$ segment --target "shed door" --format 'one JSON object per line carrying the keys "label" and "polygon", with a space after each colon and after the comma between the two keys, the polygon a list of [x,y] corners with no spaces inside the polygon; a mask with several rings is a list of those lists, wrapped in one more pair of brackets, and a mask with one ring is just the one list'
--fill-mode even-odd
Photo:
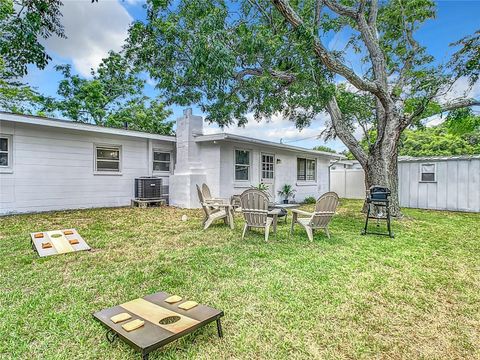
{"label": "shed door", "polygon": [[275,158],[274,154],[262,153],[261,156],[261,182],[268,186],[268,193],[271,198],[269,199],[273,202],[275,198],[275,188],[274,184],[275,174],[275,166],[274,164]]}

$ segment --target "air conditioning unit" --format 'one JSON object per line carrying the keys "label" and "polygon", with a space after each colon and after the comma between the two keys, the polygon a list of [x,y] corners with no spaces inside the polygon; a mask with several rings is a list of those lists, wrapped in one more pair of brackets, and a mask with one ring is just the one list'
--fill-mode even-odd
{"label": "air conditioning unit", "polygon": [[162,199],[162,179],[157,177],[141,177],[135,179],[135,198],[139,200],[143,200]]}

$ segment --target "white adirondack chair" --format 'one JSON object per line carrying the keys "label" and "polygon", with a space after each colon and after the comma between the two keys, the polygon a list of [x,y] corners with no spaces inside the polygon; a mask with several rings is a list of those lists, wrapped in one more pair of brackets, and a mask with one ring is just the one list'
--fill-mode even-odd
{"label": "white adirondack chair", "polygon": [[268,241],[270,227],[274,219],[268,216],[268,212],[269,200],[267,195],[263,191],[256,189],[248,189],[241,194],[240,199],[242,213],[244,217],[245,223],[242,235],[242,241],[244,238],[247,230],[253,227],[256,228],[265,228],[265,241]]}
{"label": "white adirondack chair", "polygon": [[[308,237],[310,241],[313,241],[313,234],[315,229],[323,229],[330,240],[330,235],[328,230],[328,226],[330,221],[334,215],[339,202],[338,195],[334,192],[328,192],[324,194],[316,201],[315,212],[312,213],[296,209],[292,209],[293,217],[291,227],[291,232],[293,234],[295,222],[305,228]],[[298,215],[302,215],[306,217],[299,218]]]}
{"label": "white adirondack chair", "polygon": [[223,219],[225,223],[229,225],[233,229],[234,225],[233,221],[233,217],[231,211],[231,207],[229,204],[219,203],[207,203],[204,198],[203,194],[199,186],[196,184],[199,200],[201,205],[203,209],[205,214],[205,218],[203,222],[204,230],[205,230],[216,220]]}
{"label": "white adirondack chair", "polygon": [[227,200],[219,198],[214,198],[211,194],[211,192],[207,184],[203,183],[202,186],[201,190],[205,201],[207,203],[227,203]]}

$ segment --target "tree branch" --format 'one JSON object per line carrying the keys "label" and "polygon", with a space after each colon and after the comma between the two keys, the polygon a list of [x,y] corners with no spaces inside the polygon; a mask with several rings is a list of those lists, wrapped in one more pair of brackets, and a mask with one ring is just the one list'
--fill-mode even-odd
{"label": "tree branch", "polygon": [[324,0],[317,0],[315,5],[314,22],[314,27],[317,32],[320,26],[320,19]]}
{"label": "tree branch", "polygon": [[346,6],[342,5],[339,3],[335,1],[329,0],[325,0],[324,2],[327,7],[334,12],[340,15],[349,17],[355,20],[357,13],[353,8]]}
{"label": "tree branch", "polygon": [[271,70],[259,68],[246,68],[241,70],[235,74],[235,80],[242,80],[246,76],[250,75],[255,76],[260,76],[265,74],[269,74],[273,77],[290,83],[296,80],[296,75],[288,72],[276,70]]}
{"label": "tree branch", "polygon": [[263,7],[255,0],[248,0],[248,1],[252,7],[254,6],[266,17],[269,22],[269,23],[273,25],[273,21],[271,17]]}
{"label": "tree branch", "polygon": [[[350,83],[358,89],[366,91],[376,95],[386,100],[386,94],[383,93],[376,83],[363,79],[357,75],[354,71],[337,60],[323,45],[316,36],[313,41],[313,48],[314,52],[323,64],[331,71],[346,78]],[[294,29],[298,29],[304,24],[302,19],[298,15],[289,4],[287,0],[272,0],[273,4],[286,20],[291,24]],[[343,6],[337,4],[344,11]]]}
{"label": "tree branch", "polygon": [[327,111],[330,115],[335,133],[340,139],[348,148],[363,167],[366,166],[367,160],[367,156],[365,152],[358,141],[353,135],[350,129],[344,121],[343,116],[334,95],[331,100],[328,102],[326,107]]}
{"label": "tree branch", "polygon": [[474,106],[480,106],[480,99],[468,98],[470,99],[464,98],[459,98],[453,100],[446,103],[441,106],[441,111],[437,112],[439,113],[447,111],[450,111],[462,108]]}
{"label": "tree branch", "polygon": [[368,22],[369,27],[372,29],[372,33],[373,31],[376,35],[377,30],[376,21],[377,23],[378,9],[378,0],[372,0],[371,2],[369,15]]}

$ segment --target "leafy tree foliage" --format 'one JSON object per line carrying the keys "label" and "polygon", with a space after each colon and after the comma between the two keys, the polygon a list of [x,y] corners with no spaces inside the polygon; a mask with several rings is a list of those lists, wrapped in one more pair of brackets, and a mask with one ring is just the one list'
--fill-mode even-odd
{"label": "leafy tree foliage", "polygon": [[40,40],[54,36],[65,37],[64,30],[60,22],[61,14],[60,9],[63,4],[58,0],[0,0],[0,109],[13,112],[30,113],[35,105],[40,101],[40,96],[34,89],[20,82],[19,78],[27,74],[28,65],[33,65],[41,69],[46,66],[50,58]]}
{"label": "leafy tree foliage", "polygon": [[57,66],[56,69],[62,72],[64,79],[60,81],[58,91],[59,99],[45,98],[45,110],[52,112],[58,111],[64,116],[73,120],[111,127],[124,127],[127,122],[129,130],[131,129],[170,135],[173,131],[173,123],[164,121],[172,113],[165,108],[159,98],[151,99],[143,94],[145,80],[141,79],[136,71],[122,55],[111,51],[108,57],[104,59],[96,71],[91,70],[91,78],[87,79],[72,73],[70,65]]}
{"label": "leafy tree foliage", "polygon": [[459,135],[463,135],[476,132],[480,132],[480,116],[474,114],[473,110],[469,108],[464,108],[453,111],[449,113],[446,119],[446,125],[449,130],[453,133]]}
{"label": "leafy tree foliage", "polygon": [[32,64],[41,69],[45,67],[51,58],[46,52],[44,46],[41,44],[40,39],[46,39],[53,35],[65,38],[64,29],[60,21],[61,15],[60,9],[63,4],[58,0],[2,0],[0,7],[0,30],[2,34],[0,38],[0,53],[4,67],[1,73],[2,79],[10,79],[23,76],[27,73],[27,65]]}
{"label": "leafy tree foliage", "polygon": [[477,30],[474,34],[465,37],[452,45],[461,47],[454,55],[450,63],[458,77],[465,76],[469,78],[471,86],[472,85],[477,82],[480,77],[480,30]]}
{"label": "leafy tree foliage", "polygon": [[451,133],[446,125],[439,125],[439,126],[417,130],[407,130],[403,133],[400,151],[400,155],[417,157],[424,156],[440,156],[480,154],[480,132],[465,133],[461,135]]}
{"label": "leafy tree foliage", "polygon": [[333,153],[338,153],[335,150],[327,146],[323,145],[320,145],[316,146],[312,149],[314,150],[326,152]]}

